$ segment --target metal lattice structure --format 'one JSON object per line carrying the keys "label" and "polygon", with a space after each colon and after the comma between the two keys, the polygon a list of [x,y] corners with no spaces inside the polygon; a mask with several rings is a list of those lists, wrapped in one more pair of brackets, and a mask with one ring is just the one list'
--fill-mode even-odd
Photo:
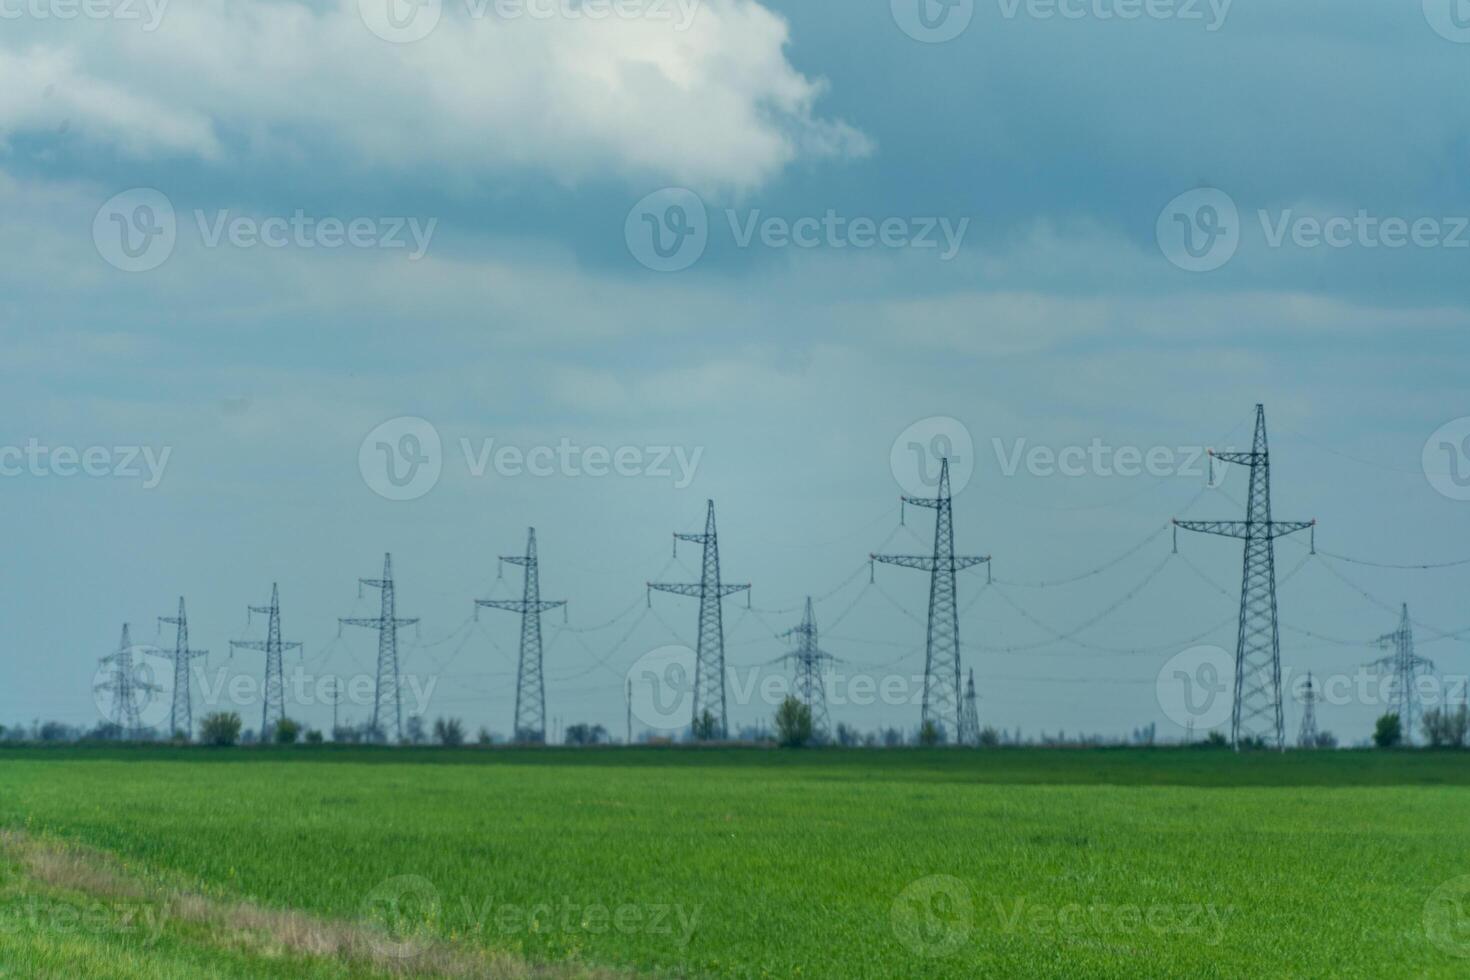
{"label": "metal lattice structure", "polygon": [[726,596],[751,590],[751,584],[726,584],[722,583],[714,501],[707,502],[707,517],[704,533],[675,533],[674,552],[677,558],[678,541],[701,544],[703,555],[701,579],[697,584],[671,583],[646,583],[650,593],[655,590],[699,599],[699,620],[696,656],[692,722],[695,737],[702,740],[722,740],[728,736],[728,728],[722,602]]}
{"label": "metal lattice structure", "polygon": [[141,707],[138,700],[162,691],[161,687],[139,678],[133,656],[138,650],[131,641],[129,625],[124,622],[118,647],[115,652],[100,659],[100,663],[113,667],[109,679],[96,686],[96,691],[112,693],[112,720],[123,738],[140,739],[144,733],[140,715]]}
{"label": "metal lattice structure", "polygon": [[389,735],[385,726],[391,723],[393,741],[401,741],[403,732],[397,644],[398,629],[403,626],[416,625],[419,618],[400,618],[396,616],[395,597],[391,553],[385,555],[382,578],[377,579],[359,578],[359,598],[364,587],[380,589],[380,615],[374,618],[341,618],[339,627],[347,625],[376,629],[379,635],[376,685],[371,727],[372,737],[381,741]]}
{"label": "metal lattice structure", "polygon": [[266,657],[260,737],[262,741],[268,741],[277,724],[285,718],[284,699],[283,652],[289,649],[302,650],[301,642],[283,642],[281,636],[278,585],[274,582],[269,606],[248,606],[248,617],[258,614],[268,615],[267,639],[263,641],[231,641],[231,652],[238,648],[264,652]]}
{"label": "metal lattice structure", "polygon": [[975,747],[980,744],[980,728],[973,668],[971,669],[967,681],[962,710],[959,723],[958,740],[962,746]]}
{"label": "metal lattice structure", "polygon": [[475,600],[476,617],[481,607],[521,613],[521,631],[515,711],[515,738],[518,742],[540,744],[545,743],[546,717],[541,620],[541,612],[567,606],[565,600],[541,601],[539,586],[539,568],[535,528],[529,528],[525,556],[501,556],[500,562],[521,566],[524,570],[523,597],[519,600]]}
{"label": "metal lattice structure", "polygon": [[193,738],[193,733],[190,664],[194,658],[207,656],[207,650],[192,650],[189,646],[188,624],[184,598],[180,596],[177,617],[158,617],[159,625],[170,624],[176,626],[176,642],[173,652],[162,651],[160,655],[173,661],[173,682],[170,721],[170,735],[176,736],[182,733],[186,738]]}
{"label": "metal lattice structure", "polygon": [[802,622],[783,634],[784,638],[796,638],[796,649],[784,658],[793,660],[795,665],[795,693],[797,698],[810,709],[813,739],[818,742],[829,742],[832,735],[823,676],[827,664],[835,662],[836,658],[821,650],[812,597],[807,597]]}
{"label": "metal lattice structure", "polygon": [[1249,466],[1250,484],[1245,521],[1174,521],[1175,528],[1241,539],[1244,543],[1244,551],[1232,714],[1232,744],[1237,751],[1244,741],[1268,744],[1285,751],[1285,736],[1281,684],[1280,645],[1276,588],[1274,539],[1316,526],[1314,521],[1277,521],[1272,518],[1270,491],[1270,461],[1264,407],[1258,403],[1252,451],[1210,453],[1211,467],[1214,460]]}
{"label": "metal lattice structure", "polygon": [[1392,673],[1391,700],[1400,718],[1403,744],[1413,745],[1418,720],[1422,713],[1418,692],[1418,676],[1436,668],[1433,662],[1416,654],[1411,620],[1406,602],[1402,605],[1400,621],[1396,629],[1379,637],[1375,645],[1392,652],[1385,657],[1373,662],[1369,667]]}
{"label": "metal lattice structure", "polygon": [[1316,705],[1318,698],[1315,688],[1312,674],[1308,673],[1302,697],[1303,705],[1303,714],[1298,737],[1298,746],[1305,749],[1313,749],[1318,747],[1319,735],[1316,718]]}
{"label": "metal lattice structure", "polygon": [[870,561],[929,571],[931,578],[927,629],[925,674],[921,724],[933,725],[942,739],[959,731],[961,658],[956,590],[957,572],[991,561],[989,556],[955,556],[954,535],[948,459],[942,461],[937,497],[931,498],[904,496],[901,503],[936,510],[936,520],[933,550],[931,555],[870,555]]}

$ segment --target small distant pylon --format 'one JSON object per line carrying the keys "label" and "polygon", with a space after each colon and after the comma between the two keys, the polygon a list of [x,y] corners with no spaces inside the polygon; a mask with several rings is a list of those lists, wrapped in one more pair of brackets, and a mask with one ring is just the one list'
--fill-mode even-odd
{"label": "small distant pylon", "polygon": [[521,600],[476,600],[476,617],[481,606],[521,613],[521,635],[515,711],[515,741],[532,744],[545,744],[546,715],[541,622],[541,612],[567,606],[565,600],[545,601],[540,599],[538,561],[535,527],[529,529],[525,556],[501,556],[500,561],[524,567],[523,596]]}
{"label": "small distant pylon", "polygon": [[973,668],[969,673],[959,727],[959,743],[964,746],[977,747],[980,743],[980,728]]}
{"label": "small distant pylon", "polygon": [[163,688],[136,676],[137,667],[133,659],[136,650],[131,641],[129,624],[123,623],[118,649],[115,652],[100,659],[101,664],[112,666],[110,679],[95,686],[96,690],[111,693],[113,697],[112,721],[116,724],[123,737],[136,740],[144,736],[140,715],[139,697],[159,693]]}
{"label": "small distant pylon", "polygon": [[396,618],[395,588],[392,573],[391,552],[385,555],[382,579],[359,578],[359,599],[364,587],[378,588],[381,596],[380,615],[375,618],[341,618],[338,624],[359,626],[378,630],[379,646],[375,698],[371,725],[373,738],[386,738],[385,724],[393,724],[393,741],[402,741],[402,718],[398,668],[397,635],[399,627],[418,624],[418,618]]}
{"label": "small distant pylon", "polygon": [[795,663],[797,698],[811,710],[813,740],[824,743],[831,740],[831,729],[824,680],[824,666],[838,659],[821,650],[818,641],[818,631],[811,597],[807,597],[802,622],[784,633],[782,637],[796,637],[797,648],[783,659],[792,659]]}
{"label": "small distant pylon", "polygon": [[174,617],[158,617],[159,625],[170,624],[176,626],[176,643],[173,652],[162,651],[159,655],[171,659],[173,663],[173,679],[172,702],[170,717],[170,736],[182,735],[191,740],[193,735],[190,664],[195,657],[207,657],[208,650],[193,650],[189,648],[189,634],[184,596],[179,599],[178,614]]}
{"label": "small distant pylon", "polygon": [[1402,741],[1406,745],[1412,745],[1421,711],[1418,692],[1418,677],[1427,670],[1431,671],[1436,668],[1433,662],[1416,654],[1411,619],[1406,602],[1401,606],[1401,616],[1397,629],[1379,637],[1376,642],[1379,647],[1392,651],[1389,655],[1371,663],[1370,667],[1393,674],[1391,699],[1395,706],[1401,722]]}
{"label": "small distant pylon", "polygon": [[751,584],[723,584],[721,575],[714,501],[709,499],[704,533],[674,533],[674,548],[676,557],[678,541],[702,544],[703,555],[701,579],[697,584],[673,583],[648,583],[650,606],[652,590],[699,598],[699,630],[697,642],[692,723],[695,737],[701,740],[724,740],[728,734],[722,603],[724,597],[740,592],[749,592]]}
{"label": "small distant pylon", "polygon": [[1319,737],[1316,718],[1315,708],[1318,698],[1315,688],[1313,675],[1308,673],[1302,697],[1303,705],[1303,713],[1298,740],[1299,747],[1306,749],[1313,749],[1318,747]]}
{"label": "small distant pylon", "polygon": [[931,580],[927,632],[925,675],[921,724],[934,726],[942,737],[959,732],[961,657],[955,576],[956,572],[991,561],[989,556],[955,556],[952,505],[948,458],[941,463],[937,496],[933,498],[901,497],[902,503],[936,510],[936,520],[933,550],[930,555],[870,555],[870,561],[923,570],[931,573]]}
{"label": "small distant pylon", "polygon": [[231,641],[231,653],[235,648],[263,651],[266,655],[265,679],[260,736],[263,741],[268,741],[277,724],[285,718],[284,701],[283,652],[289,649],[302,650],[301,642],[282,642],[278,585],[274,582],[269,606],[248,606],[248,617],[258,613],[268,615],[267,639],[263,641]]}

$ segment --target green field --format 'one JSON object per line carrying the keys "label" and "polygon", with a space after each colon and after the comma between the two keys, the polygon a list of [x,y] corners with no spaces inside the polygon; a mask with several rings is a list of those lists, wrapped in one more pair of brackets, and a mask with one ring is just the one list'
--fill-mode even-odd
{"label": "green field", "polygon": [[1216,751],[766,751],[753,749],[565,751],[332,750],[24,749],[0,752],[1,976],[113,976],[640,975],[776,977],[1015,976],[1466,976],[1470,963],[1470,755],[1346,752],[1240,755]]}

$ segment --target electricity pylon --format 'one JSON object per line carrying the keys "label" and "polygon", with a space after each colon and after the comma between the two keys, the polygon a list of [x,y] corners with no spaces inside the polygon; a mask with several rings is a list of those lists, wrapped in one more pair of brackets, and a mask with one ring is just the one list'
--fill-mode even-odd
{"label": "electricity pylon", "polygon": [[545,742],[545,721],[546,717],[541,624],[541,612],[566,606],[565,600],[547,601],[540,600],[538,563],[535,528],[529,528],[525,556],[500,556],[500,561],[524,567],[523,599],[519,600],[475,600],[476,617],[481,606],[521,613],[521,634],[515,712],[515,738],[518,742],[541,744]]}
{"label": "electricity pylon", "polygon": [[1392,699],[1400,718],[1403,743],[1407,745],[1413,744],[1416,718],[1421,713],[1417,687],[1417,677],[1426,670],[1435,670],[1434,662],[1416,655],[1411,621],[1406,603],[1403,603],[1398,628],[1379,637],[1376,642],[1377,646],[1392,652],[1368,666],[1392,672]]}
{"label": "electricity pylon", "polygon": [[1316,693],[1312,674],[1308,672],[1305,688],[1303,694],[1303,713],[1298,740],[1299,747],[1307,749],[1317,748],[1319,737],[1316,719],[1315,708],[1318,698]]}
{"label": "electricity pylon", "polygon": [[781,659],[792,659],[795,663],[796,685],[796,697],[810,709],[813,739],[818,742],[831,741],[831,729],[823,676],[825,665],[837,659],[821,649],[818,642],[818,629],[815,619],[812,599],[807,597],[802,622],[781,635],[796,638],[796,650]]}
{"label": "electricity pylon", "polygon": [[958,740],[962,746],[974,747],[980,745],[980,729],[973,668],[969,673],[959,725]]}
{"label": "electricity pylon", "polygon": [[136,666],[133,660],[135,650],[130,637],[130,626],[124,622],[118,648],[114,653],[99,659],[102,664],[112,666],[111,679],[95,686],[97,691],[110,692],[113,696],[113,721],[125,738],[140,739],[143,733],[138,698],[160,692],[162,688],[136,676]]}
{"label": "electricity pylon", "polygon": [[955,556],[948,458],[941,461],[938,495],[933,498],[902,496],[902,503],[936,510],[936,520],[933,551],[931,555],[915,556],[870,554],[871,561],[930,571],[931,579],[927,631],[925,677],[921,723],[934,725],[942,739],[959,728],[961,659],[955,577],[957,572],[991,561],[989,556]]}
{"label": "electricity pylon", "polygon": [[703,553],[701,580],[698,584],[668,583],[647,583],[651,606],[651,590],[699,598],[699,630],[697,642],[692,722],[695,738],[702,740],[724,740],[728,734],[722,605],[723,597],[752,589],[750,584],[723,584],[721,575],[714,502],[709,499],[704,533],[674,533],[674,553],[677,558],[678,541],[702,544]]}
{"label": "electricity pylon", "polygon": [[173,660],[173,679],[172,702],[170,717],[170,736],[181,734],[191,739],[193,735],[190,671],[190,663],[194,658],[207,656],[207,650],[190,650],[188,627],[184,598],[180,596],[177,617],[158,617],[158,623],[176,625],[176,643],[173,652],[161,651],[159,655]]}
{"label": "electricity pylon", "polygon": [[284,703],[283,652],[288,649],[302,650],[301,642],[283,642],[281,636],[278,585],[274,582],[269,606],[248,606],[247,622],[254,614],[268,614],[268,628],[266,641],[231,641],[231,654],[237,648],[264,652],[266,656],[264,695],[260,739],[268,742],[276,725],[285,718]]}
{"label": "electricity pylon", "polygon": [[340,625],[352,625],[378,630],[379,636],[376,688],[372,719],[372,737],[381,740],[386,736],[385,724],[392,722],[394,741],[402,740],[402,720],[398,670],[397,633],[399,627],[418,624],[418,618],[397,618],[395,608],[395,591],[392,573],[391,553],[385,555],[383,574],[380,579],[359,578],[359,599],[364,586],[379,589],[381,594],[380,616],[373,618],[341,618]]}
{"label": "electricity pylon", "polygon": [[1238,752],[1243,739],[1258,739],[1285,751],[1284,719],[1281,692],[1280,642],[1277,609],[1274,539],[1316,526],[1316,521],[1273,521],[1270,497],[1270,463],[1264,407],[1258,403],[1252,451],[1210,453],[1211,467],[1216,459],[1250,466],[1250,487],[1245,521],[1173,521],[1174,527],[1244,540],[1244,552],[1232,715],[1232,744]]}

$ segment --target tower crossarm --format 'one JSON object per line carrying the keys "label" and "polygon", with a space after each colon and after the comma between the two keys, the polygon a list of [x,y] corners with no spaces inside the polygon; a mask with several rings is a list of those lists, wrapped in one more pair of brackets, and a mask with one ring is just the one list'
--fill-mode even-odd
{"label": "tower crossarm", "polygon": [[[700,584],[672,583],[657,583],[649,582],[646,586],[650,589],[690,597],[702,597],[705,593],[705,587]],[[740,592],[747,591],[751,588],[750,583],[744,584],[723,584],[708,590],[711,596],[726,597]]]}
{"label": "tower crossarm", "polygon": [[[870,560],[882,563],[933,572],[942,560],[932,556],[887,555],[870,554]],[[954,556],[951,562],[954,570],[963,570],[991,561],[991,556]]]}
{"label": "tower crossarm", "polygon": [[500,600],[483,599],[474,601],[477,607],[491,608],[523,613],[548,611],[567,605],[565,600],[554,601]]}
{"label": "tower crossarm", "polygon": [[1317,521],[1282,521],[1258,522],[1227,520],[1223,521],[1192,521],[1175,519],[1173,522],[1176,527],[1191,531],[1241,539],[1253,537],[1259,538],[1264,536],[1252,531],[1263,526],[1267,528],[1266,536],[1274,539],[1314,527]]}
{"label": "tower crossarm", "polygon": [[1211,450],[1209,456],[1226,463],[1239,464],[1248,466],[1260,460],[1267,459],[1270,453],[1266,452],[1242,451],[1225,451],[1219,452]]}
{"label": "tower crossarm", "polygon": [[[385,621],[377,617],[372,618],[339,618],[339,624],[366,627],[376,629],[383,625]],[[391,621],[399,626],[415,625],[420,621],[418,617],[410,618],[397,618]]]}

